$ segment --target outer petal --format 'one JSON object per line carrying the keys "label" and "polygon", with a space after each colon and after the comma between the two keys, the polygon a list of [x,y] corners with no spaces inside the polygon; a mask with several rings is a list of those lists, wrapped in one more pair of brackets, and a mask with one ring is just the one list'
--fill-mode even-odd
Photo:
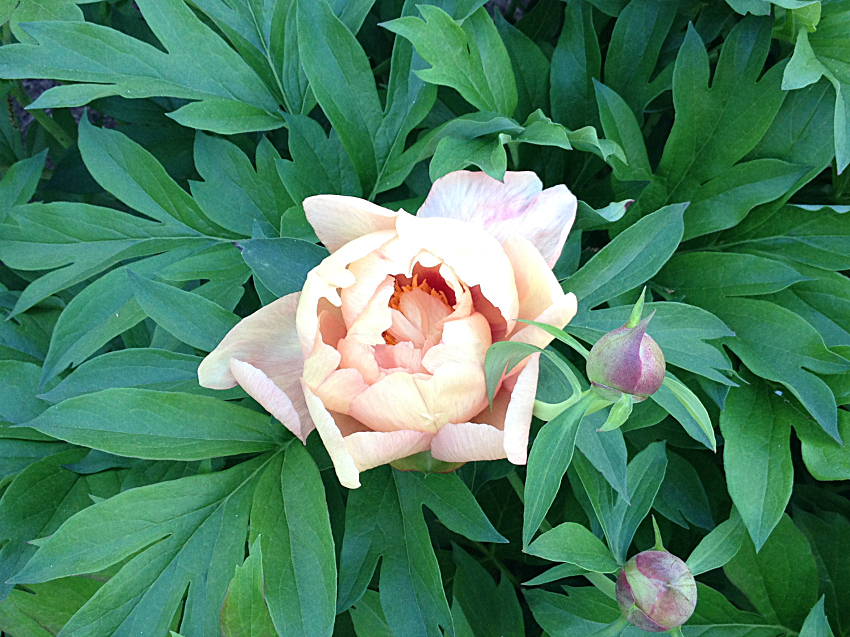
{"label": "outer petal", "polygon": [[[546,263],[538,250],[526,238],[515,235],[505,240],[503,247],[511,262],[514,270],[519,302],[519,311],[518,318],[526,320],[533,320],[551,306],[555,300],[565,296],[562,289],[551,269]],[[515,330],[522,329],[524,324],[517,324]]]}
{"label": "outer petal", "polygon": [[338,479],[343,486],[351,489],[360,487],[359,472],[352,456],[349,452],[341,431],[328,411],[321,402],[302,381],[302,387],[307,407],[314,422],[324,445],[333,463]]}
{"label": "outer petal", "polygon": [[489,233],[472,225],[453,219],[412,217],[408,215],[398,217],[396,228],[402,241],[432,254],[452,268],[460,280],[470,287],[479,285],[481,292],[500,312],[508,324],[508,332],[512,330],[519,306],[511,263],[501,246]]}
{"label": "outer petal", "polygon": [[230,362],[230,368],[233,375],[246,392],[302,441],[306,443],[306,438],[312,428],[312,422],[308,421],[311,427],[307,428],[302,426],[302,422],[290,398],[270,379],[259,369],[245,362],[232,358]]}
{"label": "outer petal", "polygon": [[214,389],[227,389],[237,385],[237,380],[231,369],[231,358],[247,363],[259,370],[288,396],[301,420],[300,432],[293,433],[306,436],[313,427],[299,384],[303,368],[303,357],[295,325],[296,309],[299,303],[300,293],[294,293],[278,299],[239,322],[225,337],[212,353],[203,360],[198,369],[199,382],[202,386]]}
{"label": "outer petal", "polygon": [[361,472],[429,449],[433,435],[428,433],[404,430],[389,432],[361,432],[353,433],[344,439],[349,453],[353,458],[356,466]]}
{"label": "outer petal", "polygon": [[523,465],[527,463],[527,455],[528,441],[534,403],[537,389],[539,373],[539,361],[540,353],[531,356],[525,367],[516,378],[516,383],[511,393],[511,398],[507,408],[504,423],[504,448],[507,459],[512,463],[518,465]]}
{"label": "outer petal", "polygon": [[440,430],[431,442],[431,454],[435,459],[448,462],[464,462],[480,460],[494,460],[506,457],[504,446],[504,433],[496,428],[486,424],[467,422],[468,423],[447,424]]}
{"label": "outer petal", "polygon": [[[574,293],[568,293],[557,300],[533,320],[537,322],[544,323],[562,329],[575,316],[577,309],[577,301]],[[524,342],[544,348],[555,338],[538,327],[528,325],[515,333],[510,339],[511,341]]]}
{"label": "outer petal", "polygon": [[334,252],[350,241],[370,233],[394,228],[396,217],[405,211],[393,211],[356,197],[333,195],[319,195],[306,198],[302,203],[308,220],[318,237],[330,252]]}
{"label": "outer petal", "polygon": [[501,241],[512,235],[519,235],[528,239],[539,250],[551,268],[556,263],[575,218],[577,203],[575,196],[564,186],[560,185],[544,190],[538,177],[532,172],[507,172],[503,183],[481,172],[456,171],[437,180],[433,185],[426,201],[417,213],[418,217],[447,217],[475,223],[483,227]]}

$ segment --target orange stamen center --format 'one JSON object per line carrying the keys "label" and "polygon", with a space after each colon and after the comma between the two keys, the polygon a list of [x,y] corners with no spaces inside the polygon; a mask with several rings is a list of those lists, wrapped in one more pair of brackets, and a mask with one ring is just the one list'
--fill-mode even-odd
{"label": "orange stamen center", "polygon": [[[404,294],[416,290],[421,291],[439,300],[448,307],[451,307],[445,293],[442,291],[432,289],[427,280],[418,281],[419,274],[415,272],[409,284],[400,285],[397,277],[394,284],[395,289],[393,294],[388,303],[390,308],[401,311],[400,306],[401,299]],[[398,341],[388,330],[382,334],[386,343],[390,345],[396,345]]]}

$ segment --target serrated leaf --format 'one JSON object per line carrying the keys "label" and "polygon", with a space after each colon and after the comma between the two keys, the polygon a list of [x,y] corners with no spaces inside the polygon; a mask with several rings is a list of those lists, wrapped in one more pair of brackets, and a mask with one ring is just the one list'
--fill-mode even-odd
{"label": "serrated leaf", "polygon": [[506,576],[502,575],[497,586],[480,563],[455,544],[453,548],[453,557],[457,566],[453,583],[453,615],[455,611],[454,604],[459,605],[473,635],[483,637],[525,637],[525,631],[522,612],[515,589]]}
{"label": "serrated leaf", "polygon": [[269,423],[269,418],[255,411],[209,397],[131,388],[114,388],[72,398],[52,407],[28,424],[32,427],[54,437],[119,455],[160,460],[194,460],[264,451],[277,447],[282,441],[282,427]]}

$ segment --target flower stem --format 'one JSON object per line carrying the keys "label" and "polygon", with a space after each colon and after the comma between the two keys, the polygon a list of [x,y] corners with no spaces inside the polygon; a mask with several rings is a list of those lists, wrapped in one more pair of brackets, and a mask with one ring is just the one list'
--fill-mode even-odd
{"label": "flower stem", "polygon": [[[73,142],[73,138],[51,117],[43,109],[28,109],[28,111],[33,117],[48,133],[52,135],[63,148],[69,148]],[[30,105],[33,101],[18,83],[12,90],[11,93],[21,106],[25,108]]]}

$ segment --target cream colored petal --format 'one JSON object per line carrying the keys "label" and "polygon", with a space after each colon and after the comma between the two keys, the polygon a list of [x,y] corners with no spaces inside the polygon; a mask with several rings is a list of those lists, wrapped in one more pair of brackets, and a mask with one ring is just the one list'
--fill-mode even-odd
{"label": "cream colored petal", "polygon": [[303,378],[310,388],[314,390],[329,377],[332,372],[339,368],[341,357],[339,351],[323,342],[320,335],[316,335],[313,350],[304,362],[303,371]]}
{"label": "cream colored petal", "polygon": [[372,432],[352,433],[344,439],[349,453],[353,458],[356,466],[361,472],[429,449],[433,434],[414,431]]}
{"label": "cream colored petal", "polygon": [[465,318],[445,322],[440,343],[429,349],[423,358],[422,364],[430,373],[435,373],[439,367],[447,363],[456,363],[480,367],[482,371],[487,349],[492,345],[489,326],[485,317],[478,312]]}
{"label": "cream colored petal", "polygon": [[482,293],[499,311],[508,324],[508,330],[512,329],[518,310],[518,303],[513,270],[510,261],[498,241],[482,228],[456,219],[436,218],[421,218],[408,216],[398,216],[396,228],[402,241],[412,246],[417,246],[432,254],[452,268],[460,280],[470,287],[479,285]]}
{"label": "cream colored petal", "polygon": [[380,380],[383,376],[375,359],[374,346],[364,344],[354,340],[342,339],[337,346],[341,359],[339,365],[342,368],[349,368],[358,370],[367,384],[372,384]]}
{"label": "cream colored petal", "polygon": [[437,431],[438,425],[425,402],[416,381],[412,375],[404,372],[397,372],[386,376],[358,395],[351,403],[350,415],[374,430],[379,431],[389,431],[408,430],[432,433]]}
{"label": "cream colored petal", "polygon": [[[569,293],[556,300],[553,304],[534,319],[534,321],[547,324],[562,329],[575,316],[577,309],[577,301],[574,293]],[[511,335],[510,341],[530,343],[543,349],[555,338],[540,328],[528,325]]]}
{"label": "cream colored petal", "polygon": [[470,422],[444,425],[431,442],[431,454],[435,459],[448,462],[463,462],[485,460],[493,460],[505,458],[504,441],[504,433],[489,425]]}
{"label": "cream colored petal", "polygon": [[409,342],[401,342],[395,345],[384,344],[375,346],[374,350],[375,354],[375,359],[380,369],[386,373],[393,373],[399,371],[404,371],[410,373],[427,373],[427,371],[422,365],[422,351]]}
{"label": "cream colored petal", "polygon": [[404,341],[409,342],[420,348],[424,347],[425,337],[419,329],[406,317],[399,311],[395,309],[391,309],[392,325],[389,331],[392,336],[398,341]]}
{"label": "cream colored petal", "polygon": [[[564,293],[551,269],[546,263],[540,253],[526,238],[515,235],[505,240],[503,247],[511,262],[514,269],[519,301],[519,311],[518,318],[526,320],[533,320],[553,304],[554,300],[563,297]],[[522,324],[517,324],[514,330],[521,328]]]}
{"label": "cream colored petal", "polygon": [[241,387],[271,414],[304,443],[313,426],[312,421],[308,421],[308,428],[303,427],[301,419],[296,410],[291,399],[270,379],[259,369],[245,362],[230,358],[230,371]]}
{"label": "cream colored petal", "polygon": [[394,279],[388,275],[376,288],[369,302],[350,326],[346,336],[346,340],[355,340],[368,345],[376,345],[386,343],[382,333],[391,328],[393,322],[392,313],[389,302],[394,292]]}
{"label": "cream colored petal", "polygon": [[319,398],[314,395],[306,384],[302,382],[302,388],[308,409],[325,448],[333,463],[338,478],[341,484],[350,489],[360,487],[359,472],[353,458],[349,452],[342,434],[331,415],[324,406]]}
{"label": "cream colored petal", "polygon": [[334,195],[316,195],[304,200],[303,205],[307,219],[315,231],[317,236],[330,252],[334,252],[347,243],[362,236],[378,231],[392,229],[397,215],[406,213],[389,210],[367,201],[356,197]]}
{"label": "cream colored petal", "polygon": [[438,428],[449,423],[469,421],[487,405],[486,380],[483,370],[483,365],[448,362],[440,366],[430,377],[414,378],[416,386],[424,402],[428,414]]}
{"label": "cream colored petal", "polygon": [[440,336],[440,323],[453,312],[443,301],[418,289],[401,294],[399,309],[406,318],[426,337]]}
{"label": "cream colored petal", "polygon": [[300,378],[303,370],[304,360],[295,326],[296,309],[299,303],[299,292],[278,299],[242,320],[228,333],[217,347],[201,363],[198,370],[199,381],[202,386],[213,389],[226,389],[234,387],[237,383],[230,366],[231,358],[245,362],[260,370],[290,398],[300,418],[302,430],[309,432],[312,428],[310,417],[300,389]]}
{"label": "cream colored petal", "polygon": [[355,282],[355,275],[346,268],[352,262],[362,258],[396,237],[396,233],[391,230],[373,233],[359,238],[347,244],[322,261],[319,265],[308,273],[297,308],[296,317],[297,334],[302,348],[302,354],[305,358],[312,351],[314,339],[319,327],[319,308],[321,300],[324,299],[337,308],[343,303],[338,290],[352,286]]}
{"label": "cream colored petal", "polygon": [[502,242],[512,235],[524,236],[539,250],[551,268],[556,263],[575,218],[577,203],[575,196],[562,184],[542,191],[540,179],[532,172],[507,172],[503,183],[481,172],[456,171],[437,180],[433,185],[426,201],[417,213],[417,217],[446,217],[474,223],[484,228]]}
{"label": "cream colored petal", "polygon": [[539,361],[540,353],[531,356],[524,368],[516,378],[516,382],[510,395],[510,401],[506,411],[504,423],[504,448],[507,459],[512,463],[518,465],[523,465],[527,463],[527,455],[528,441],[534,403],[537,389],[539,373]]}

